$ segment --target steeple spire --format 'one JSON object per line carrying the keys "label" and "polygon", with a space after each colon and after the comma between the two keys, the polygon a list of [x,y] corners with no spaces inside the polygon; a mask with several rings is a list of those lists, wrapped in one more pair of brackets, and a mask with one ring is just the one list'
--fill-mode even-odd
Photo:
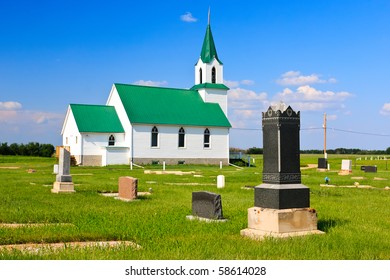
{"label": "steeple spire", "polygon": [[201,58],[202,62],[206,63],[210,63],[214,57],[219,63],[223,64],[222,63],[218,58],[217,52],[216,49],[211,30],[210,23],[210,9],[209,7],[208,16],[208,23],[206,31],[201,52]]}
{"label": "steeple spire", "polygon": [[209,6],[208,15],[208,25],[210,25],[210,8]]}

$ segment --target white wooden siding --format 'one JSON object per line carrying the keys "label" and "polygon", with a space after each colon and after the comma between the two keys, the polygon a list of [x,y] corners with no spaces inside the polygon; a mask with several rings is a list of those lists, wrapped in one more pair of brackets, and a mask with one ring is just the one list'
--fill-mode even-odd
{"label": "white wooden siding", "polygon": [[154,125],[134,125],[133,129],[134,131],[134,158],[175,158],[179,159],[184,158],[228,158],[229,132],[228,128],[222,128],[208,127],[210,131],[210,148],[203,148],[203,139],[205,127],[188,127],[182,126],[185,130],[185,148],[178,148],[178,133],[181,126],[170,126],[156,125],[159,132],[159,147],[151,147],[151,131]]}

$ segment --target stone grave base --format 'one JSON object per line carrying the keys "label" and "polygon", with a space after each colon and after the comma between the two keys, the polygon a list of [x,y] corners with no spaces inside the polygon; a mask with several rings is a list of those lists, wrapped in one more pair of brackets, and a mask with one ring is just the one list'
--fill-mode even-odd
{"label": "stone grave base", "polygon": [[352,174],[352,171],[348,170],[340,170],[342,171],[338,172],[338,175],[345,176]]}
{"label": "stone grave base", "polygon": [[226,219],[211,219],[197,216],[191,215],[189,215],[185,217],[189,220],[196,220],[203,221],[208,223],[213,222],[225,222],[228,220]]}
{"label": "stone grave base", "polygon": [[311,234],[320,234],[325,233],[317,230],[317,215],[315,209],[309,208],[274,209],[256,207],[248,208],[248,228],[241,230],[241,236],[247,236],[254,239],[261,239],[265,237],[288,238],[286,237],[301,236]]}
{"label": "stone grave base", "polygon": [[321,168],[317,168],[317,172],[327,172],[328,170],[329,169]]}
{"label": "stone grave base", "polygon": [[140,201],[142,200],[138,198],[141,197],[149,196],[152,194],[149,192],[137,192],[137,197],[132,199],[128,199],[120,197],[118,193],[100,193],[100,195],[107,197],[113,197],[115,199],[120,200],[126,202],[133,202]]}
{"label": "stone grave base", "polygon": [[252,239],[259,240],[261,240],[267,238],[286,238],[302,236],[316,234],[324,234],[324,232],[318,230],[306,231],[295,232],[285,233],[270,232],[259,230],[247,228],[240,231],[241,236],[248,237]]}
{"label": "stone grave base", "polygon": [[51,190],[52,193],[73,193],[75,192],[74,187],[74,183],[72,182],[55,182],[53,183],[53,187]]}
{"label": "stone grave base", "polygon": [[0,223],[0,228],[12,228],[31,227],[37,227],[54,226],[69,226],[73,227],[76,225],[69,223]]}
{"label": "stone grave base", "polygon": [[140,245],[130,241],[90,241],[88,242],[77,242],[55,243],[43,243],[35,244],[31,243],[27,244],[17,244],[1,245],[0,250],[7,250],[11,251],[14,250],[18,250],[23,252],[38,253],[45,250],[53,251],[56,250],[77,249],[86,248],[117,248],[122,246],[126,247],[130,247],[136,250],[143,249]]}

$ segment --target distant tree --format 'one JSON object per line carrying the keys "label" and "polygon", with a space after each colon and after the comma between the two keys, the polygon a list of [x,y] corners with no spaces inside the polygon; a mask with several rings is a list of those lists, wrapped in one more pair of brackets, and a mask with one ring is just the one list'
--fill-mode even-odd
{"label": "distant tree", "polygon": [[1,143],[0,148],[0,154],[5,155],[11,155],[12,152],[10,148],[9,147],[7,142],[3,142],[5,143]]}
{"label": "distant tree", "polygon": [[40,152],[40,146],[38,142],[31,142],[26,145],[26,149],[27,155],[32,156],[39,156]]}
{"label": "distant tree", "polygon": [[242,149],[233,147],[230,147],[229,152],[232,153],[237,153],[242,152],[242,153],[246,152]]}
{"label": "distant tree", "polygon": [[40,156],[45,157],[51,157],[55,151],[55,149],[53,145],[51,144],[41,144],[40,147]]}
{"label": "distant tree", "polygon": [[10,148],[12,152],[13,155],[17,155],[20,154],[19,147],[19,145],[15,143],[12,143],[10,146]]}
{"label": "distant tree", "polygon": [[12,143],[9,147],[7,142],[3,143],[0,143],[0,154],[3,155],[13,155],[32,156],[51,157],[55,151],[54,145],[50,144],[40,144],[37,142],[31,142],[25,145],[23,144]]}
{"label": "distant tree", "polygon": [[246,152],[248,154],[263,154],[263,148],[251,147],[253,148],[249,148]]}
{"label": "distant tree", "polygon": [[386,150],[386,154],[390,154],[390,148],[389,146]]}

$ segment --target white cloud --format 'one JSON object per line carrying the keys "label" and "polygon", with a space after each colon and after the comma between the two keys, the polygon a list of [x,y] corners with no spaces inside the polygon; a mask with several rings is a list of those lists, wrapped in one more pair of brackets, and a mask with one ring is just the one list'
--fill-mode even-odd
{"label": "white cloud", "polygon": [[12,101],[9,101],[5,102],[0,102],[0,110],[17,110],[22,108],[22,105],[18,102]]}
{"label": "white cloud", "polygon": [[385,115],[390,115],[390,103],[385,103],[380,111],[380,114],[384,115],[387,116]]}
{"label": "white cloud", "polygon": [[64,119],[64,115],[63,114],[47,112],[36,111],[20,110],[3,110],[5,111],[0,110],[0,123],[3,123],[9,125],[32,124],[46,124],[53,121],[57,122]]}
{"label": "white cloud", "polygon": [[298,87],[295,91],[289,88],[285,88],[285,89],[274,97],[274,101],[282,101],[287,103],[292,106],[294,110],[305,111],[323,111],[326,109],[340,109],[345,111],[346,106],[342,103],[353,96],[351,93],[344,91],[337,92],[331,91],[322,91],[308,85]]}
{"label": "white cloud", "polygon": [[148,81],[142,80],[140,80],[133,83],[136,85],[153,86],[157,87],[160,86],[164,86],[168,84],[168,82],[164,81],[156,81],[146,80]]}
{"label": "white cloud", "polygon": [[234,81],[224,80],[224,84],[230,88],[235,88],[240,86],[241,85],[253,85],[256,83],[252,80],[248,80]]}
{"label": "white cloud", "polygon": [[297,88],[295,92],[288,88],[285,88],[282,92],[277,95],[281,100],[286,101],[292,101],[296,100],[305,101],[317,101],[330,102],[335,101],[340,102],[345,100],[353,96],[351,93],[344,91],[339,92],[329,91],[324,91],[318,90],[308,85],[304,85],[306,86],[301,86]]}
{"label": "white cloud", "polygon": [[224,84],[228,87],[231,88],[235,88],[239,86],[239,82],[237,81],[232,81],[224,80]]}
{"label": "white cloud", "polygon": [[180,16],[180,19],[184,22],[197,22],[198,19],[194,17],[193,16],[191,12],[186,12],[186,13]]}
{"label": "white cloud", "polygon": [[0,123],[6,123],[13,119],[17,118],[18,114],[18,112],[14,110],[0,110]]}
{"label": "white cloud", "polygon": [[267,94],[263,92],[259,93],[249,90],[239,88],[235,88],[228,91],[229,112],[228,115],[233,127],[236,128],[259,128],[261,121],[262,112],[270,105],[267,99]]}
{"label": "white cloud", "polygon": [[335,83],[336,79],[335,78],[331,78],[327,80],[320,79],[320,75],[316,74],[307,75],[307,76],[303,75],[298,71],[289,71],[282,74],[282,75],[280,79],[276,80],[277,83],[284,86],[295,86],[312,84],[323,83]]}
{"label": "white cloud", "polygon": [[228,91],[228,101],[230,102],[229,107],[230,108],[235,109],[252,108],[256,108],[261,107],[262,103],[267,101],[267,95],[265,92],[259,93],[257,93],[251,90],[248,90],[239,88],[235,88]]}

